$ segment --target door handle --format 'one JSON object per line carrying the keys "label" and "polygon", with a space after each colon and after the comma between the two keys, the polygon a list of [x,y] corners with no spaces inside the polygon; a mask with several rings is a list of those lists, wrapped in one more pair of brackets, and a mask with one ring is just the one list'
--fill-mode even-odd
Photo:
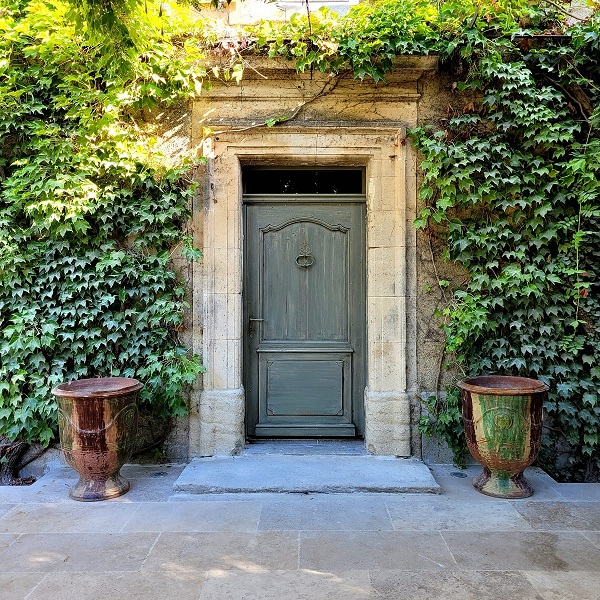
{"label": "door handle", "polygon": [[261,318],[253,318],[251,317],[247,320],[249,320],[248,331],[249,337],[253,337],[254,333],[254,325],[252,325],[256,322],[262,323],[265,320]]}

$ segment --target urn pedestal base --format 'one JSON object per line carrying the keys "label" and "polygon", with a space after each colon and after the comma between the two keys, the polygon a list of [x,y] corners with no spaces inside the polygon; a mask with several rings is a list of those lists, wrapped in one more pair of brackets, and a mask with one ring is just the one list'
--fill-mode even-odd
{"label": "urn pedestal base", "polygon": [[126,493],[130,488],[130,483],[118,472],[107,479],[87,479],[80,476],[79,480],[70,488],[69,495],[72,499],[87,502],[111,499],[118,497]]}
{"label": "urn pedestal base", "polygon": [[493,472],[484,466],[482,473],[473,479],[473,485],[480,493],[493,497],[511,499],[519,499],[526,498],[533,495],[534,491],[525,478],[523,472],[513,475],[503,473]]}

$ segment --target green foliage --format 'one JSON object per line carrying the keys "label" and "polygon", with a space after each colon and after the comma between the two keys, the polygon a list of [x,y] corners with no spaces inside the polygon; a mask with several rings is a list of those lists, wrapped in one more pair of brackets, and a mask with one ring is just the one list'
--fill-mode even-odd
{"label": "green foliage", "polygon": [[[139,52],[150,50],[163,42],[168,46],[172,34],[188,36],[192,34],[199,34],[203,36],[211,30],[199,16],[201,2],[178,1],[170,2],[151,0],[62,0],[61,5],[68,7],[67,18],[74,23],[86,44],[101,47],[106,61],[116,61],[113,66],[127,70],[138,62]],[[222,4],[229,4],[229,1],[212,0],[212,4],[217,8]]]}
{"label": "green foliage", "polygon": [[525,21],[529,27],[534,27],[546,12],[524,0],[477,0],[438,2],[427,0],[373,0],[354,5],[345,16],[340,16],[324,7],[316,11],[296,14],[287,22],[264,21],[248,30],[260,52],[267,48],[270,57],[282,56],[295,61],[298,71],[313,69],[332,72],[349,71],[358,79],[372,78],[376,82],[383,80],[392,69],[394,59],[399,55],[425,55],[438,52],[443,59],[452,55],[459,46],[463,57],[471,56],[482,42],[484,34],[517,32]]}
{"label": "green foliage", "polygon": [[325,7],[309,14],[294,14],[288,23],[263,22],[249,31],[256,37],[256,44],[259,49],[267,47],[271,57],[284,56],[295,61],[298,72],[314,68],[322,71],[339,72],[343,70],[351,70],[356,78],[363,79],[370,76],[376,82],[382,80],[391,69],[393,60],[398,54],[427,54],[437,47],[437,37],[430,23],[436,19],[437,11],[428,0],[376,0],[353,6],[347,15],[341,17]]}
{"label": "green foliage", "polygon": [[423,402],[426,412],[422,415],[419,425],[419,431],[429,437],[437,436],[442,441],[446,443],[453,452],[453,463],[460,468],[466,468],[466,459],[469,454],[465,436],[461,410],[461,400],[458,388],[449,388],[445,395],[439,394],[430,396]]}
{"label": "green foliage", "polygon": [[185,231],[193,187],[184,170],[163,166],[153,148],[152,130],[140,118],[142,110],[196,94],[205,72],[192,58],[197,58],[197,49],[183,43],[174,45],[162,38],[124,71],[119,63],[107,61],[101,46],[94,47],[76,33],[76,25],[69,20],[67,6],[56,0],[42,2],[11,2],[0,11],[0,265],[0,433],[12,439],[49,443],[56,431],[56,403],[50,392],[55,385],[76,378],[119,375],[137,378],[146,384],[141,397],[163,417],[185,413],[182,389],[194,381],[202,367],[198,357],[191,357],[176,337],[183,324],[184,286],[172,268],[171,254],[180,243],[189,259],[200,257]]}
{"label": "green foliage", "polygon": [[[600,74],[597,67],[600,56],[597,18],[569,29],[569,38],[537,44],[518,38],[511,43],[487,40],[461,89],[483,90],[477,106],[471,104],[450,119],[443,130],[417,128],[412,134],[423,155],[424,182],[420,193],[426,207],[415,224],[433,234],[445,231],[448,258],[462,265],[469,274],[468,284],[454,294],[454,302],[445,310],[447,346],[469,375],[496,372],[535,377],[549,384],[551,390],[546,407],[545,466],[561,477],[583,480],[597,478],[600,466],[600,338],[598,261],[600,249],[600,132],[598,125]],[[457,437],[452,445],[458,448],[461,442]]]}

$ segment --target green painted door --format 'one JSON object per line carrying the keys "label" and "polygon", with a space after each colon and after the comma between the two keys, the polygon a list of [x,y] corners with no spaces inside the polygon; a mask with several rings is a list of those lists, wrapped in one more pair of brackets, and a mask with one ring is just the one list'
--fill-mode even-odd
{"label": "green painted door", "polygon": [[341,199],[337,196],[327,198],[271,196],[245,199],[245,386],[247,401],[247,434],[251,437],[317,437],[358,436],[363,434],[364,358],[365,332],[365,205],[356,198]]}

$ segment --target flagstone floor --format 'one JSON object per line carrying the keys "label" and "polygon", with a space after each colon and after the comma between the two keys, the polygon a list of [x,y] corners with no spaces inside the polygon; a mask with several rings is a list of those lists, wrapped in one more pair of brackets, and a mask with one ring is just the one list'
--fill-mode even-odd
{"label": "flagstone floor", "polygon": [[102,599],[213,600],[418,600],[600,600],[600,484],[559,484],[537,469],[528,469],[528,477],[537,493],[527,500],[505,501],[482,496],[469,483],[479,467],[469,467],[468,478],[449,465],[430,465],[433,475],[441,487],[442,494],[340,493],[173,494],[173,486],[185,465],[127,466],[121,472],[131,480],[131,490],[120,498],[106,502],[82,503],[69,500],[68,489],[75,481],[74,472],[65,467],[54,470],[29,487],[0,487],[0,598],[36,600]]}

